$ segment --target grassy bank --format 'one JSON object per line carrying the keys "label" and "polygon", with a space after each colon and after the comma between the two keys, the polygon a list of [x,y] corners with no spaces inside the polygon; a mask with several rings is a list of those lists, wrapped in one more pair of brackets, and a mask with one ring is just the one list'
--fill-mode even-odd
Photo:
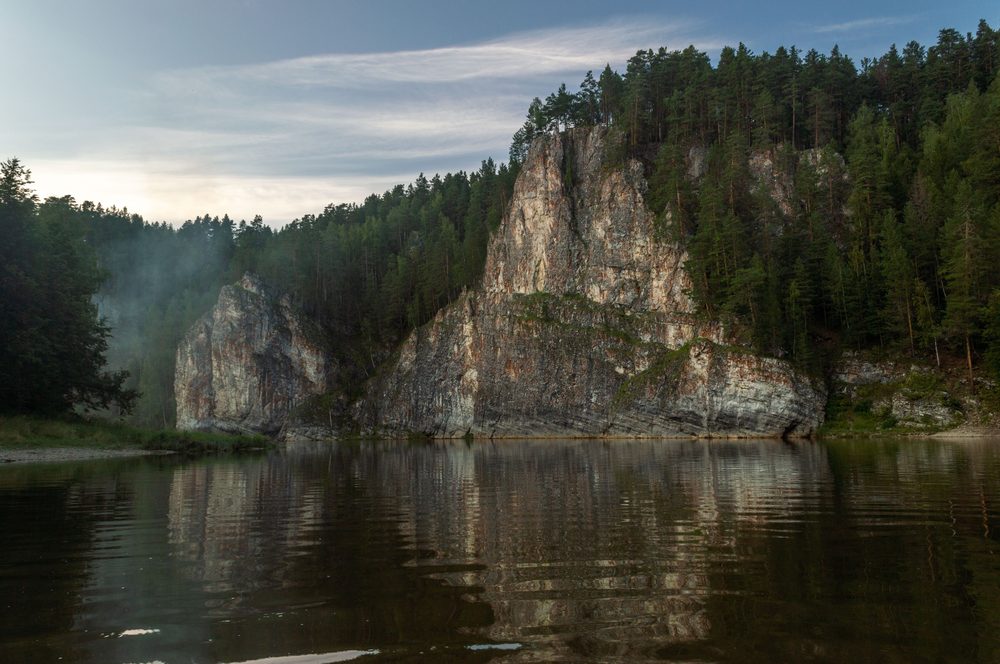
{"label": "grassy bank", "polygon": [[0,417],[0,449],[18,449],[48,447],[65,447],[116,450],[140,449],[155,450],[166,450],[189,454],[205,454],[235,452],[263,448],[271,444],[266,437],[254,435],[238,435],[168,430],[146,430],[115,422],[80,419],[52,419],[23,416]]}

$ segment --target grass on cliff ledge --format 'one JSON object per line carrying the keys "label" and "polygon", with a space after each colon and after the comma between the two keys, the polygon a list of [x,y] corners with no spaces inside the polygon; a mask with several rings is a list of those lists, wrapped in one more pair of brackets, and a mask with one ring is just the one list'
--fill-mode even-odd
{"label": "grass on cliff ledge", "polygon": [[164,450],[188,454],[208,454],[238,452],[267,447],[270,443],[266,437],[255,435],[236,435],[217,433],[140,429],[122,423],[73,417],[61,419],[26,416],[0,417],[0,448],[15,449],[46,447],[71,447],[93,449],[112,449],[116,450],[135,449]]}

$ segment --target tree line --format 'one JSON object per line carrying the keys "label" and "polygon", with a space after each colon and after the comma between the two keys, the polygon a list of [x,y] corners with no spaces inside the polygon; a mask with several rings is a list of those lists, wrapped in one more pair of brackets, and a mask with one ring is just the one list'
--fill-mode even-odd
{"label": "tree line", "polygon": [[[79,205],[69,197],[42,201],[25,216],[26,223],[41,226],[56,213],[74,236],[77,249],[87,255],[94,281],[86,281],[93,305],[91,319],[102,331],[108,363],[121,369],[115,376],[132,399],[117,405],[113,400],[96,406],[131,407],[130,421],[147,426],[173,426],[175,415],[173,384],[176,347],[191,325],[214,304],[221,286],[236,281],[246,271],[255,272],[280,291],[290,293],[299,306],[329,333],[331,351],[343,360],[345,388],[355,389],[410,329],[429,320],[435,312],[480,279],[489,235],[499,224],[511,194],[517,170],[486,159],[478,171],[427,178],[421,174],[408,186],[399,185],[360,204],[331,205],[318,214],[305,216],[275,231],[258,216],[248,222],[204,214],[175,227],[146,221],[139,215],[86,202]],[[51,345],[64,344],[63,335],[54,328]],[[45,289],[36,294],[39,302],[47,302],[52,296]]]}
{"label": "tree line", "polygon": [[72,204],[66,199],[54,198],[41,204],[31,188],[31,172],[15,158],[0,163],[0,283],[0,413],[59,414],[77,406],[93,409],[105,409],[113,406],[128,410],[138,395],[126,386],[127,373],[106,369],[106,357],[111,329],[97,317],[93,296],[104,278],[93,251],[80,239],[83,229],[76,221]]}
{"label": "tree line", "polygon": [[[489,235],[500,224],[529,144],[539,134],[576,126],[611,125],[622,144],[608,159],[628,154],[644,161],[648,178],[647,198],[662,238],[686,248],[694,298],[704,316],[726,320],[735,333],[764,353],[785,357],[818,371],[839,347],[874,348],[931,358],[961,357],[971,370],[979,362],[1000,373],[1000,197],[1000,35],[983,20],[974,35],[945,29],[928,49],[914,42],[857,65],[836,47],[827,55],[790,47],[756,55],[743,45],[723,49],[716,64],[692,46],[682,51],[640,50],[620,74],[607,65],[597,77],[589,71],[576,93],[561,88],[529,105],[526,122],[513,137],[509,165],[484,161],[478,171],[419,178],[356,204],[331,205],[275,231],[257,217],[248,223],[204,214],[177,227],[67,197],[39,201],[30,189],[30,174],[16,159],[4,163],[0,185],[1,233],[0,405],[9,412],[56,412],[79,406],[131,411],[136,424],[172,426],[174,353],[183,334],[213,303],[220,287],[250,269],[293,297],[330,334],[331,348],[348,366],[344,387],[359,384],[407,333],[481,278]],[[762,185],[762,168],[781,181],[781,196]],[[692,161],[704,162],[698,177],[692,177]]]}

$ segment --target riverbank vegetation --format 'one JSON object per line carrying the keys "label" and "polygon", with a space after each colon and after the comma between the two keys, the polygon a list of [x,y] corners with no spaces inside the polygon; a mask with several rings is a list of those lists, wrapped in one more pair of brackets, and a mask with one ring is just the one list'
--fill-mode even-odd
{"label": "riverbank vegetation", "polygon": [[169,430],[152,430],[139,428],[122,423],[68,416],[61,418],[48,418],[21,415],[0,417],[0,449],[13,449],[45,447],[69,447],[90,449],[123,450],[135,449],[168,451],[197,455],[237,452],[266,448],[272,444],[266,437],[255,435],[237,435]]}

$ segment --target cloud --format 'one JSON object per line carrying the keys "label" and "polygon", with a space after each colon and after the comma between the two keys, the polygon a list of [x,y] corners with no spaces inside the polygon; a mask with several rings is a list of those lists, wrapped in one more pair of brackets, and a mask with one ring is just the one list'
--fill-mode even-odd
{"label": "cloud", "polygon": [[912,22],[917,18],[912,16],[899,16],[895,17],[877,17],[861,19],[840,23],[825,25],[816,27],[812,30],[817,33],[836,33],[857,31],[895,26]]}
{"label": "cloud", "polygon": [[692,25],[642,18],[597,25],[558,28],[516,34],[480,43],[430,49],[355,54],[333,53],[238,66],[205,66],[156,73],[138,97],[144,111],[141,121],[128,126],[110,125],[89,140],[100,149],[79,148],[91,161],[33,163],[39,181],[66,187],[79,198],[126,206],[150,219],[178,221],[208,212],[248,218],[259,213],[274,224],[319,211],[328,203],[350,202],[412,180],[416,174],[475,169],[486,156],[505,161],[512,133],[521,126],[531,97],[548,94],[562,81],[574,90],[588,69],[600,70],[606,62],[620,68],[639,48],[683,48],[692,43],[705,50],[718,48],[719,41],[692,37]]}
{"label": "cloud", "polygon": [[689,44],[683,32],[688,26],[682,23],[668,24],[646,21],[619,21],[607,25],[543,30],[521,33],[479,44],[431,49],[357,54],[330,54],[290,59],[248,66],[208,67],[164,74],[160,83],[176,90],[195,85],[199,91],[216,90],[220,83],[228,86],[235,82],[286,87],[318,87],[369,88],[386,83],[437,84],[500,78],[517,78],[567,72],[581,72],[602,66],[607,62],[623,62],[640,48],[656,47],[671,42],[681,49]]}

